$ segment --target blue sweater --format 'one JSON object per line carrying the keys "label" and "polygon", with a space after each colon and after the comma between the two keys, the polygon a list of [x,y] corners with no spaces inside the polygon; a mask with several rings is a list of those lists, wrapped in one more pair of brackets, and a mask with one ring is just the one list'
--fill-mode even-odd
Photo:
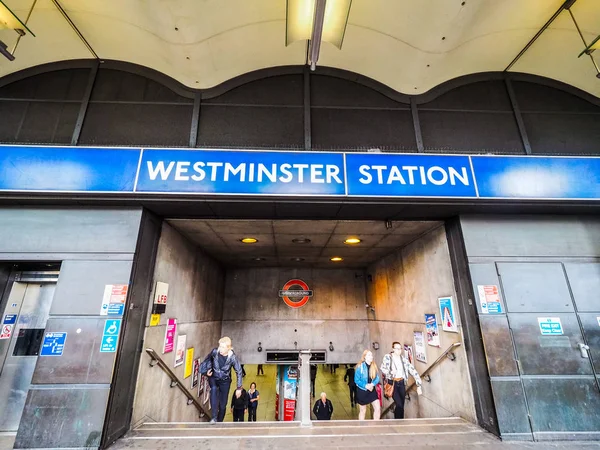
{"label": "blue sweater", "polygon": [[[354,379],[356,384],[359,389],[366,391],[366,386],[368,383],[368,376],[369,366],[364,362],[355,370]],[[371,381],[373,385],[377,385],[380,380],[378,373],[375,378]]]}

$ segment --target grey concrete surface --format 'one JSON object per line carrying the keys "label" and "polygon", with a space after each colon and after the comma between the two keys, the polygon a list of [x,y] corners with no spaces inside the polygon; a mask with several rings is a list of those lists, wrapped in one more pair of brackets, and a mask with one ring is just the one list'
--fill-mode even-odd
{"label": "grey concrete surface", "polygon": [[208,448],[217,448],[221,450],[238,449],[250,449],[329,448],[333,449],[362,448],[379,448],[390,449],[394,448],[425,449],[531,450],[544,449],[558,450],[577,449],[600,449],[600,442],[554,442],[550,443],[516,442],[504,442],[474,425],[457,418],[429,420],[423,419],[410,419],[402,421],[390,420],[376,422],[370,421],[345,421],[315,422],[312,427],[303,427],[298,423],[283,423],[241,424],[227,423],[215,425],[197,424],[190,427],[185,424],[174,425],[158,424],[148,429],[131,433],[111,447],[116,450],[127,449],[165,449],[180,450]]}
{"label": "grey concrete surface", "polygon": [[[377,364],[381,365],[384,355],[391,351],[391,342],[396,341],[414,347],[414,331],[422,331],[426,339],[425,314],[436,314],[439,328],[440,347],[426,346],[427,363],[414,360],[415,367],[421,374],[450,346],[456,342],[462,343],[462,333],[446,235],[442,226],[421,237],[409,245],[371,265],[367,271],[373,282],[367,281],[367,300],[376,310],[370,314],[370,339],[379,343],[379,351],[374,351]],[[456,361],[445,360],[431,372],[431,382],[424,383],[422,396],[411,395],[411,401],[406,402],[405,418],[460,416],[474,423],[475,419],[474,403],[464,345],[455,351]],[[453,296],[455,312],[459,326],[458,333],[442,331],[438,300],[441,296]],[[391,403],[384,399],[384,407]]]}
{"label": "grey concrete surface", "polygon": [[[153,289],[157,281],[169,283],[168,300],[165,314],[162,314],[159,326],[147,327],[144,339],[144,348],[152,348],[159,354],[188,389],[191,389],[191,377],[184,379],[184,364],[174,368],[175,351],[166,354],[162,353],[167,322],[169,318],[177,319],[177,335],[186,335],[186,348],[194,348],[194,358],[204,358],[212,348],[216,347],[221,336],[221,324],[224,272],[222,268],[211,258],[199,250],[194,245],[168,224],[164,224],[159,243],[155,267]],[[144,353],[141,359],[132,421],[132,425],[147,421],[199,421],[199,416],[195,407],[186,405],[187,398],[177,389],[170,388],[170,379],[159,367],[149,367],[150,358]],[[153,292],[147,301],[153,302]]]}
{"label": "grey concrete surface", "polygon": [[[231,337],[238,353],[244,363],[253,364],[264,363],[265,353],[256,351],[260,341],[264,349],[294,349],[296,344],[298,349],[327,349],[331,341],[335,351],[327,353],[327,362],[344,363],[358,360],[364,348],[370,345],[365,300],[364,272],[360,269],[338,269],[276,268],[233,269],[227,270],[224,305],[222,333]],[[291,308],[277,295],[287,281],[296,278],[304,280],[314,292],[307,304],[299,308]]]}

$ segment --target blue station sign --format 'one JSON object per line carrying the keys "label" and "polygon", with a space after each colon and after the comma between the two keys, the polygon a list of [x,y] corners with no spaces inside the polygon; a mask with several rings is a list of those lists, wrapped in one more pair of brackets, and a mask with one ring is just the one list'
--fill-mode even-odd
{"label": "blue station sign", "polygon": [[329,197],[453,198],[484,199],[600,200],[600,158],[582,157],[488,156],[378,153],[355,153],[174,149],[107,148],[27,146],[8,146],[0,146],[0,191],[15,192],[198,195]]}

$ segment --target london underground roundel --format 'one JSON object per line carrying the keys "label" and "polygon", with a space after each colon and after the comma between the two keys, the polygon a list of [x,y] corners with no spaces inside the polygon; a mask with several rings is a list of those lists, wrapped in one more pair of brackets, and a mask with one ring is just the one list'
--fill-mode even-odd
{"label": "london underground roundel", "polygon": [[313,294],[313,291],[309,289],[307,283],[299,279],[292,279],[287,282],[279,292],[279,295],[288,306],[292,308],[299,308],[305,305]]}

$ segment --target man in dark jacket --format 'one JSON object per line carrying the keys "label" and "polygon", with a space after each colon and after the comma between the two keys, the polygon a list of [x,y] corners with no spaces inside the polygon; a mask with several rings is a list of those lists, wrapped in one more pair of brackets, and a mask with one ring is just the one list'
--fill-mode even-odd
{"label": "man in dark jacket", "polygon": [[317,420],[330,420],[333,412],[333,408],[332,403],[329,399],[326,398],[326,393],[322,392],[319,400],[317,400],[313,408],[313,412]]}
{"label": "man in dark jacket", "polygon": [[246,390],[242,388],[239,388],[234,391],[231,402],[231,408],[234,422],[244,422],[244,417],[246,410],[248,407],[249,399]]}
{"label": "man in dark jacket", "polygon": [[224,337],[219,340],[219,347],[212,350],[201,364],[201,373],[208,376],[210,388],[210,400],[212,415],[211,423],[219,422],[223,422],[225,416],[229,391],[231,383],[231,368],[235,370],[237,378],[237,389],[241,389],[243,380],[242,369],[240,363],[232,349],[231,340],[229,337]]}
{"label": "man in dark jacket", "polygon": [[354,407],[356,403],[356,396],[357,388],[356,384],[354,380],[355,370],[353,365],[347,365],[346,373],[344,377],[344,381],[347,381],[349,388],[351,407]]}
{"label": "man in dark jacket", "polygon": [[315,384],[317,373],[317,365],[311,363],[310,368],[311,390],[311,396],[314,397],[315,395]]}

